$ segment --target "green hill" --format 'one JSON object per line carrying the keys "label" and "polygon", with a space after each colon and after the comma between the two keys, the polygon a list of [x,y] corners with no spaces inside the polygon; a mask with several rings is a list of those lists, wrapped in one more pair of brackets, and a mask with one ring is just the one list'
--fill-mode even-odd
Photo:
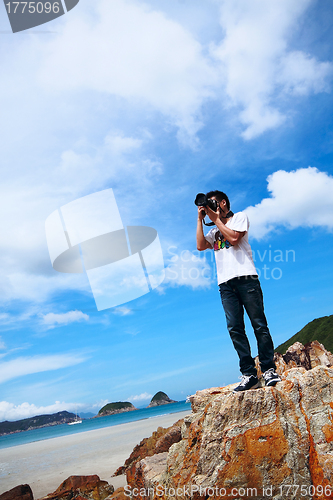
{"label": "green hill", "polygon": [[37,416],[16,421],[5,421],[0,423],[0,436],[16,432],[20,432],[43,427],[50,426],[67,423],[73,421],[75,418],[75,414],[66,411],[62,411],[55,414],[51,414],[41,415]]}
{"label": "green hill", "polygon": [[147,408],[158,406],[171,403],[175,403],[176,401],[170,399],[167,394],[161,391],[160,391],[156,393],[151,400]]}
{"label": "green hill", "polygon": [[169,398],[167,394],[161,391],[160,391],[156,393],[151,400],[151,402],[155,402],[163,400],[169,400]]}
{"label": "green hill", "polygon": [[136,409],[131,402],[115,402],[113,403],[109,403],[103,407],[99,410],[98,415],[100,416],[103,414],[117,413],[123,411],[128,411],[132,409]]}
{"label": "green hill", "polygon": [[325,316],[321,318],[318,318],[310,322],[297,333],[288,340],[282,344],[275,348],[275,351],[283,355],[289,347],[293,344],[298,341],[304,345],[309,342],[316,340],[323,344],[326,350],[333,352],[333,315]]}

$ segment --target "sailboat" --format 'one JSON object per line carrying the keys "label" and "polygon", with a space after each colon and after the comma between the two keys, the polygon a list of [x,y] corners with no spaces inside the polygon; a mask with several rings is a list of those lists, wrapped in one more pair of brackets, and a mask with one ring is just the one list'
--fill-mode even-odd
{"label": "sailboat", "polygon": [[77,406],[76,409],[75,420],[71,422],[68,422],[68,426],[69,425],[81,424],[82,422],[82,420],[78,417],[77,410]]}

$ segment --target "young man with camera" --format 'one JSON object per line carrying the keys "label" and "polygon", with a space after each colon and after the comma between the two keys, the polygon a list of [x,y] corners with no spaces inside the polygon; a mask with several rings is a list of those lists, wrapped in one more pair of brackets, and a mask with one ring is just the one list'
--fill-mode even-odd
{"label": "young man with camera", "polygon": [[[223,307],[225,312],[229,334],[239,357],[240,370],[242,374],[241,382],[233,391],[238,392],[256,388],[260,385],[254,360],[251,355],[250,345],[245,332],[244,317],[244,308],[247,313],[251,322],[257,341],[260,366],[266,386],[273,386],[281,380],[275,371],[276,367],[273,360],[274,352],[273,342],[267,325],[267,321],[264,313],[263,296],[257,272],[253,261],[251,248],[248,242],[249,221],[245,213],[241,212],[234,214],[230,211],[230,203],[226,194],[220,191],[212,191],[204,195],[199,193],[195,202],[198,206],[197,247],[199,251],[213,249],[215,255],[219,288]],[[206,214],[215,226],[205,237],[203,230],[203,223]]]}

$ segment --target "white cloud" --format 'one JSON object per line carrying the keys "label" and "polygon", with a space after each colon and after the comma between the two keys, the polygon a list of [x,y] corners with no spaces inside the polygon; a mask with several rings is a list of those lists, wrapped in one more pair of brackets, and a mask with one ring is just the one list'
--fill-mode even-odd
{"label": "white cloud", "polygon": [[[157,143],[147,144],[155,138],[143,128],[141,117],[150,116],[150,125],[157,118],[164,128],[170,124],[177,125],[184,137],[193,136],[201,125],[200,108],[209,99],[221,100],[225,107],[234,106],[245,128],[244,137],[248,139],[282,123],[286,117],[278,107],[277,88],[283,94],[301,95],[329,90],[330,63],[317,61],[312,55],[297,51],[288,51],[287,42],[289,35],[311,0],[223,0],[201,9],[215,13],[216,4],[221,6],[221,23],[225,35],[221,43],[212,48],[213,60],[207,53],[206,47],[178,22],[137,0],[96,0],[93,5],[59,21],[58,31],[46,40],[40,37],[18,38],[9,47],[3,62],[3,73],[0,83],[0,105],[3,119],[0,125],[2,166],[4,173],[1,186],[0,211],[7,215],[1,219],[0,293],[4,302],[16,300],[38,303],[48,301],[54,293],[73,290],[91,294],[85,275],[64,275],[52,271],[45,240],[44,222],[51,212],[69,201],[107,186],[115,187],[121,195],[127,194],[130,180],[132,204],[126,203],[121,209],[130,224],[152,210],[151,199],[146,192],[161,191],[158,181],[164,167],[155,154]],[[186,285],[186,280],[174,266],[169,271],[169,283]],[[25,74],[25,92],[21,87],[20,74]],[[191,286],[201,286],[200,280],[191,280]],[[20,136],[20,149],[13,142]],[[225,85],[226,93],[222,95],[221,90]]]}
{"label": "white cloud", "polygon": [[176,252],[172,249],[177,247],[170,246],[168,252],[172,255],[171,262],[165,269],[165,279],[160,287],[162,289],[167,286],[187,286],[193,289],[208,288],[211,286],[213,278],[213,271],[206,258],[206,254],[198,251],[196,252],[191,252],[187,250]]}
{"label": "white cloud", "polygon": [[333,70],[332,64],[328,62],[318,62],[315,58],[303,53],[299,51],[295,51],[286,55],[281,62],[281,71],[277,78],[277,82],[279,82],[283,85],[286,92],[297,95],[306,95],[311,92],[315,93],[326,92],[330,92],[330,86],[328,83],[328,78],[332,76]]}
{"label": "white cloud", "polygon": [[129,308],[126,306],[119,306],[121,307],[116,307],[112,309],[112,311],[113,313],[121,316],[125,316],[133,314],[133,311]]}
{"label": "white cloud", "polygon": [[[81,153],[71,149],[62,152],[57,165],[52,172],[47,174],[49,181],[37,171],[33,171],[23,186],[21,177],[14,175],[12,179],[1,186],[0,209],[7,216],[2,218],[1,225],[0,248],[2,256],[0,267],[0,291],[3,301],[18,300],[38,302],[46,302],[56,291],[77,290],[92,294],[85,274],[78,275],[62,274],[53,271],[48,253],[45,236],[45,221],[52,211],[84,194],[97,191],[109,181],[117,184],[119,191],[122,182],[128,190],[128,177],[131,177],[131,192],[148,189],[150,182],[162,173],[164,166],[155,158],[150,158],[139,152],[144,141],[149,139],[148,134],[142,134],[142,138],[134,138],[119,134],[108,133],[93,153]],[[118,206],[123,213],[132,209],[124,202]],[[111,165],[107,169],[104,165]]]}
{"label": "white cloud", "polygon": [[140,402],[150,400],[153,396],[153,395],[146,392],[139,395],[136,395],[128,397],[127,400],[133,402]]}
{"label": "white cloud", "polygon": [[222,43],[212,48],[212,53],[221,63],[221,72],[225,81],[226,105],[238,108],[240,122],[245,126],[242,136],[247,140],[258,136],[267,130],[275,128],[282,124],[287,117],[279,108],[279,94],[294,94],[305,95],[311,92],[318,93],[329,89],[327,78],[332,75],[332,64],[327,62],[321,63],[311,56],[300,51],[288,51],[287,41],[293,29],[310,4],[312,0],[221,0],[221,25],[225,33]]}
{"label": "white cloud", "polygon": [[0,383],[6,382],[6,381],[31,374],[60,369],[76,365],[85,361],[86,357],[76,354],[64,354],[62,355],[34,356],[32,357],[21,357],[1,363],[0,368]]}
{"label": "white cloud", "polygon": [[75,310],[73,311],[69,311],[66,313],[50,313],[44,314],[46,315],[41,314],[42,322],[45,325],[50,329],[59,326],[67,325],[75,322],[88,321],[90,316],[80,311]]}
{"label": "white cloud", "polygon": [[135,138],[129,137],[125,137],[122,135],[110,134],[105,137],[105,144],[112,153],[117,155],[125,153],[133,150],[138,149],[142,146],[142,140]]}
{"label": "white cloud", "polygon": [[[6,348],[6,346],[4,342],[0,336],[0,350],[5,350]],[[1,314],[0,316],[2,316]]]}
{"label": "white cloud", "polygon": [[309,167],[290,172],[279,170],[268,177],[268,190],[271,194],[271,198],[265,198],[258,204],[245,210],[251,222],[250,232],[252,236],[258,239],[262,238],[278,227],[283,226],[288,229],[294,229],[298,227],[320,227],[329,231],[333,231],[333,177],[313,167]]}
{"label": "white cloud", "polygon": [[65,411],[74,412],[83,405],[77,405],[73,403],[67,403],[56,401],[54,404],[46,406],[36,406],[35,404],[31,404],[27,402],[17,405],[15,405],[6,401],[0,401],[0,421],[6,421],[4,420],[13,421],[33,417],[39,415],[51,414],[56,413],[61,411]]}
{"label": "white cloud", "polygon": [[[19,261],[12,264],[11,268],[2,269],[4,280],[0,286],[0,290],[3,298],[7,301],[14,300],[19,300],[33,302],[44,302],[50,299],[56,291],[68,291],[75,290],[83,292],[87,292],[88,288],[86,283],[86,279],[79,275],[60,274],[52,271],[51,262],[49,265],[52,274],[48,276],[47,274],[43,275],[43,260],[41,263],[40,275],[36,273],[32,265],[31,273],[19,270],[28,263],[23,263]],[[37,264],[33,260],[32,264]],[[36,249],[40,251],[40,248]]]}
{"label": "white cloud", "polygon": [[12,316],[7,313],[1,313],[0,316],[0,322],[3,326],[3,324],[7,324],[12,321]]}
{"label": "white cloud", "polygon": [[44,57],[39,79],[47,88],[72,90],[89,89],[121,97],[140,106],[145,104],[166,115],[170,121],[181,129],[183,140],[187,136],[193,136],[201,126],[199,114],[201,103],[211,95],[211,87],[216,81],[216,74],[209,62],[203,55],[201,46],[187,30],[161,12],[152,9],[142,2],[126,0],[101,0],[95,3],[95,16],[88,21],[78,13],[66,20],[61,34],[48,43],[43,40]]}

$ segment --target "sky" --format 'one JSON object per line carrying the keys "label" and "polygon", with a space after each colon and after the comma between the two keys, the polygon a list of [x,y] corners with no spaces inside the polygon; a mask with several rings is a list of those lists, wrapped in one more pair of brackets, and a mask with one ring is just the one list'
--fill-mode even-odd
{"label": "sky", "polygon": [[[75,8],[63,16],[44,25],[12,34],[4,5],[0,5],[0,155],[1,161],[0,278],[0,422],[65,410],[97,413],[106,402],[130,401],[136,406],[146,406],[157,391],[165,391],[173,400],[183,400],[194,391],[238,382],[238,360],[229,338],[218,291],[213,253],[196,251],[197,210],[193,202],[197,193],[218,189],[228,194],[233,212],[245,211],[250,219],[249,239],[263,290],[266,315],[275,346],[280,345],[313,319],[332,314],[333,270],[332,264],[333,230],[333,36],[333,8],[331,0],[131,0],[81,0]],[[119,306],[98,311],[86,274],[64,274],[52,269],[45,233],[45,220],[63,205],[85,196],[112,188],[123,224],[147,226],[157,229],[166,269],[164,282],[151,292]],[[247,320],[246,325],[254,357],[257,353],[255,337]]]}

